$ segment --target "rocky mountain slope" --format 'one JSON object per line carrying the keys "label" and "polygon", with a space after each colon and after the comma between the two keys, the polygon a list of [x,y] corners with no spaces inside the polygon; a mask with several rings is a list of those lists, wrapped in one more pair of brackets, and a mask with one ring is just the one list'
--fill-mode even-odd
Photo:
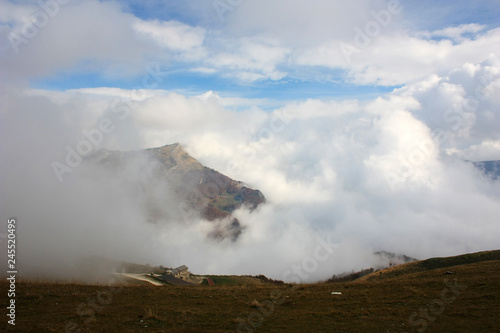
{"label": "rocky mountain slope", "polygon": [[212,237],[223,238],[229,233],[232,238],[236,238],[241,232],[240,222],[230,216],[233,211],[243,206],[253,210],[266,201],[265,197],[259,190],[251,189],[241,182],[233,180],[219,172],[204,166],[186,152],[181,145],[176,143],[157,148],[131,152],[111,151],[104,149],[97,152],[88,159],[95,166],[104,166],[106,170],[121,178],[138,193],[143,193],[145,212],[150,222],[156,222],[166,219],[188,219],[198,216],[209,221],[226,221],[223,230],[214,231]]}

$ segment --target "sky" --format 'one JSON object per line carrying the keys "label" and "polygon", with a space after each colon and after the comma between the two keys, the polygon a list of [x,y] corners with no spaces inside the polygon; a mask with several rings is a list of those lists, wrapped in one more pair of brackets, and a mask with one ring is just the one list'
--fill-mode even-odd
{"label": "sky", "polygon": [[[291,281],[317,281],[342,272],[367,268],[380,264],[372,252],[382,250],[423,258],[500,248],[500,183],[485,177],[467,161],[500,160],[500,4],[499,0],[459,1],[358,0],[352,1],[261,0],[111,1],[84,0],[0,1],[0,215],[4,221],[13,216],[20,219],[19,238],[27,240],[19,252],[27,271],[71,269],[82,255],[95,255],[168,266],[188,265],[194,273],[260,274]],[[214,225],[199,218],[148,225],[140,205],[151,193],[134,193],[117,182],[85,167],[79,159],[100,148],[128,151],[161,146],[177,142],[202,163],[263,192],[268,202],[254,213],[241,208],[235,214],[246,228],[238,242],[214,242],[206,237]],[[323,261],[315,257],[317,246],[336,244]],[[127,177],[143,182],[144,165],[129,169]],[[174,203],[164,202],[172,210],[180,209]],[[299,275],[295,266],[307,271]]]}

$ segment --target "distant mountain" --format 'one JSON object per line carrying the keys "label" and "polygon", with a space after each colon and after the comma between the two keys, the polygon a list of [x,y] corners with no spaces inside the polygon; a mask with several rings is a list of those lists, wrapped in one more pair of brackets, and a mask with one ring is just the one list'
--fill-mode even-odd
{"label": "distant mountain", "polygon": [[230,216],[233,211],[243,206],[253,210],[266,201],[261,191],[247,187],[243,182],[233,180],[219,172],[204,166],[186,152],[180,144],[176,143],[161,147],[131,152],[111,151],[104,149],[100,150],[89,157],[88,161],[95,165],[102,166],[133,186],[139,192],[146,194],[145,211],[150,222],[157,222],[165,219],[174,218],[186,219],[197,215],[209,221],[226,221],[223,227],[215,230],[210,236],[217,238],[223,238],[230,237],[235,240],[242,231],[239,221]]}
{"label": "distant mountain", "polygon": [[496,160],[492,161],[487,161],[471,162],[487,176],[494,180],[499,179],[500,177],[500,160]]}

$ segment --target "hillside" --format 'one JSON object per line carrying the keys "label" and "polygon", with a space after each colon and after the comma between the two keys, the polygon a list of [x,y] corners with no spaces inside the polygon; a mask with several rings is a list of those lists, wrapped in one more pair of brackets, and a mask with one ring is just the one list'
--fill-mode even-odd
{"label": "hillside", "polygon": [[380,280],[398,277],[405,275],[442,269],[446,268],[448,273],[452,273],[454,267],[459,266],[479,263],[487,261],[500,261],[500,250],[496,250],[494,251],[487,251],[450,257],[443,257],[431,258],[424,260],[416,261],[392,267],[369,274],[357,280]]}
{"label": "hillside", "polygon": [[[118,280],[119,284],[91,286],[87,285],[24,281],[17,281],[16,326],[7,325],[5,320],[1,329],[6,332],[237,332],[452,332],[500,332],[500,269],[499,250],[446,258],[435,258],[391,268],[385,272],[400,270],[402,274],[383,274],[384,278],[360,279],[356,281],[301,285],[266,283],[253,277],[234,277],[212,276],[221,283],[214,286],[154,286],[150,284],[133,284],[126,280]],[[0,287],[8,290],[7,281],[3,278]]]}

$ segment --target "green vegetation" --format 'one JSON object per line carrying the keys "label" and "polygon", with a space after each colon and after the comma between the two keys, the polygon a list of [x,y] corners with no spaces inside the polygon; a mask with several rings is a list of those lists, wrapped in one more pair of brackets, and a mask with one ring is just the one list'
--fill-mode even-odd
{"label": "green vegetation", "polygon": [[[265,283],[259,278],[248,276],[241,276],[209,275],[203,275],[207,278],[211,278],[214,282],[216,286],[236,286],[261,285]],[[205,279],[202,285],[208,285]]]}
{"label": "green vegetation", "polygon": [[230,212],[231,212],[235,209],[241,205],[241,202],[237,200],[236,199],[234,195],[231,195],[226,191],[211,201],[210,204],[212,206],[223,211]]}

